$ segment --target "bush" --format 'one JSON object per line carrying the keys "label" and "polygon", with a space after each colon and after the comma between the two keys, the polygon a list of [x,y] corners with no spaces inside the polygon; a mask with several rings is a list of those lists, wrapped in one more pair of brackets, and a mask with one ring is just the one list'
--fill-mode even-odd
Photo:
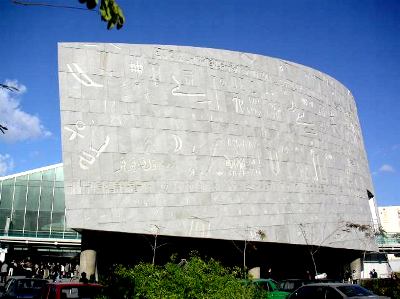
{"label": "bush", "polygon": [[393,299],[400,299],[400,281],[398,278],[397,280],[391,279],[387,278],[389,279],[369,279],[363,280],[361,281],[361,285],[366,288],[378,295],[387,296]]}
{"label": "bush", "polygon": [[119,265],[114,269],[113,273],[104,283],[106,287],[105,291],[106,295],[101,298],[123,299],[132,298],[146,298],[150,299],[157,298],[243,298],[262,298],[263,294],[253,285],[246,286],[242,284],[239,278],[241,272],[237,269],[230,269],[222,266],[219,262],[212,259],[205,261],[196,256],[193,256],[184,263],[169,262],[164,267],[145,263],[141,263],[131,268]]}

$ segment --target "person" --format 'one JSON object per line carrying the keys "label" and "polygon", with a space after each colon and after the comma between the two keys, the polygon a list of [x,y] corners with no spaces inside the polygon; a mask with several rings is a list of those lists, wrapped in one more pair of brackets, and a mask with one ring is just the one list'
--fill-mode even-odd
{"label": "person", "polygon": [[373,269],[369,272],[370,278],[374,279],[372,278],[377,278],[377,271],[376,273],[375,269]]}
{"label": "person", "polygon": [[353,270],[352,273],[352,282],[353,284],[357,284],[357,274],[355,270]]}
{"label": "person", "polygon": [[95,274],[91,274],[89,280],[90,283],[96,283],[96,281]]}
{"label": "person", "polygon": [[344,274],[344,278],[343,282],[346,283],[350,283],[351,279],[351,275],[349,271],[347,269]]}
{"label": "person", "polygon": [[272,268],[269,268],[266,275],[266,278],[268,278],[272,279]]}
{"label": "person", "polygon": [[312,276],[309,270],[306,270],[306,272],[305,276],[306,280],[312,280]]}
{"label": "person", "polygon": [[16,269],[17,265],[15,261],[16,260],[13,260],[10,265],[9,267],[8,274],[9,277],[13,276],[14,270],[15,267]]}
{"label": "person", "polygon": [[4,261],[1,267],[1,275],[0,273],[1,277],[0,282],[4,283],[6,282],[6,278],[8,273],[8,264]]}
{"label": "person", "polygon": [[79,282],[86,283],[90,282],[88,281],[86,272],[82,272],[81,275],[81,279],[80,277]]}

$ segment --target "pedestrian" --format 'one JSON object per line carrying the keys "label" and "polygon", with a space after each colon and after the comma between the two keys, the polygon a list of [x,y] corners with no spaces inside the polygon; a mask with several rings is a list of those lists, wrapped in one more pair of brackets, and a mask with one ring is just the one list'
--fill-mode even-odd
{"label": "pedestrian", "polygon": [[352,273],[351,278],[352,276],[352,282],[353,284],[357,284],[357,274],[355,270],[353,270]]}
{"label": "pedestrian", "polygon": [[65,272],[65,277],[70,278],[70,263],[66,263],[64,270]]}
{"label": "pedestrian", "polygon": [[8,265],[5,260],[1,266],[0,275],[1,277],[0,282],[4,283],[6,282],[6,278],[8,273]]}
{"label": "pedestrian", "polygon": [[309,270],[306,270],[305,275],[305,279],[307,280],[311,280],[312,278],[312,276]]}
{"label": "pedestrian", "polygon": [[269,268],[266,275],[266,278],[268,278],[272,279],[272,268]]}
{"label": "pedestrian", "polygon": [[90,282],[88,281],[86,272],[82,272],[81,275],[81,279],[80,277],[79,282],[86,283]]}
{"label": "pedestrian", "polygon": [[8,277],[9,277],[13,276],[14,268],[17,266],[15,260],[12,260],[12,261],[9,267],[8,273]]}

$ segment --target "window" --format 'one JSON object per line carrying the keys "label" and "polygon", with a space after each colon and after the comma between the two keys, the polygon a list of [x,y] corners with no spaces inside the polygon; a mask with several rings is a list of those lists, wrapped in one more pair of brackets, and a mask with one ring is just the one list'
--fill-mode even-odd
{"label": "window", "polygon": [[324,298],[329,299],[341,299],[343,298],[342,295],[341,295],[334,289],[330,287],[326,287],[326,297]]}
{"label": "window", "polygon": [[373,293],[366,289],[358,285],[352,285],[350,286],[341,286],[337,287],[337,289],[349,297],[362,296],[368,296],[373,295]]}
{"label": "window", "polygon": [[100,288],[87,286],[81,286],[77,287],[63,287],[61,290],[61,294],[60,298],[63,299],[67,299],[71,298],[78,299],[93,299],[99,294],[100,290]]}

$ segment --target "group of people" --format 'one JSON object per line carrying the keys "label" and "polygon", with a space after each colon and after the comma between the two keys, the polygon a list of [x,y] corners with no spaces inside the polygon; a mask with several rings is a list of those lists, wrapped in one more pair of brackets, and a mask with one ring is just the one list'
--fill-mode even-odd
{"label": "group of people", "polygon": [[373,269],[369,272],[370,278],[378,278],[378,275],[376,271],[374,270],[376,269]]}
{"label": "group of people", "polygon": [[58,281],[62,279],[71,279],[79,277],[79,264],[73,264],[68,262],[64,263],[46,262],[34,263],[29,259],[19,261],[13,260],[8,263],[5,261],[1,263],[0,272],[0,282],[3,283],[7,280],[7,277],[12,276],[16,276],[23,275],[23,276],[40,278],[53,280],[54,281]]}

